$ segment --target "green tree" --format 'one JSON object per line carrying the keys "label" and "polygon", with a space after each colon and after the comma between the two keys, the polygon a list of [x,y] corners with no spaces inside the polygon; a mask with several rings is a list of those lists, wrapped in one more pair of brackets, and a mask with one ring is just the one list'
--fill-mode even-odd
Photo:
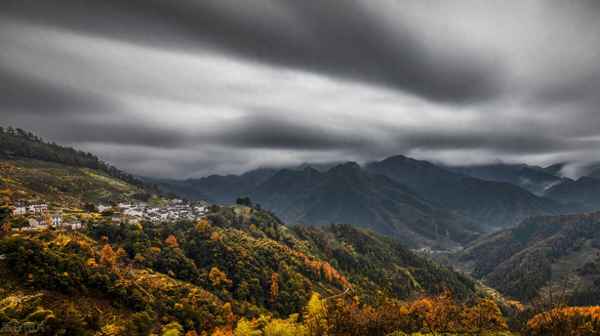
{"label": "green tree", "polygon": [[243,197],[241,198],[237,198],[236,203],[236,204],[245,206],[252,207],[252,202],[250,198],[248,197]]}

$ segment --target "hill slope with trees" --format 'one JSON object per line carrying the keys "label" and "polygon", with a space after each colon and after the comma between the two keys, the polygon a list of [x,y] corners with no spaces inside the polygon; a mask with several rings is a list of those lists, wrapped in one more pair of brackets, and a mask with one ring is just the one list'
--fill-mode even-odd
{"label": "hill slope with trees", "polygon": [[536,217],[525,220],[517,227],[495,233],[477,240],[460,254],[459,262],[476,277],[481,278],[489,285],[510,296],[524,300],[534,300],[553,292],[558,297],[557,292],[563,293],[566,303],[581,305],[600,305],[600,294],[598,290],[600,283],[600,213],[590,213],[588,214]]}
{"label": "hill slope with trees", "polygon": [[156,188],[102,161],[92,154],[46,142],[32,133],[19,129],[9,128],[5,129],[0,127],[0,189],[10,189],[16,199],[38,199],[62,204],[77,205],[88,202],[96,203],[100,202],[119,201],[135,198],[145,199],[159,192]]}
{"label": "hill slope with trees", "polygon": [[188,331],[202,332],[229,325],[241,317],[249,319],[265,316],[284,317],[303,311],[314,292],[326,297],[347,293],[365,303],[378,304],[385,300],[397,300],[413,298],[423,295],[439,295],[450,289],[458,299],[476,298],[477,286],[464,276],[415,255],[394,241],[347,226],[333,226],[321,229],[310,227],[288,228],[268,212],[242,206],[228,207],[214,206],[204,219],[197,222],[148,223],[115,225],[108,220],[88,222],[83,232],[46,231],[37,233],[5,233],[0,242],[0,275],[5,285],[0,292],[0,322],[7,318],[1,307],[11,301],[28,302],[29,313],[11,315],[30,320],[33,312],[55,332],[62,329],[69,334],[84,334],[112,328],[128,335],[141,335],[140,331],[160,330],[175,322]]}

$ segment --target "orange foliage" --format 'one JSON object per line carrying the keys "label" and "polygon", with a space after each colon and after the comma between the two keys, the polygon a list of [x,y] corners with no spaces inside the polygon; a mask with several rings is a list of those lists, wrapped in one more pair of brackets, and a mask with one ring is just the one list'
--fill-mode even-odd
{"label": "orange foliage", "polygon": [[289,252],[299,258],[303,260],[305,266],[312,270],[317,277],[324,277],[328,282],[332,282],[340,284],[345,288],[353,288],[349,282],[346,278],[327,262],[324,262],[319,260],[313,259],[304,254],[300,252],[290,250]]}
{"label": "orange foliage", "polygon": [[112,248],[110,244],[105,244],[101,251],[100,263],[109,266],[113,267],[115,265],[116,259],[116,255]]}
{"label": "orange foliage", "polygon": [[165,244],[173,248],[179,247],[179,245],[177,239],[173,234],[169,235],[165,241]]}
{"label": "orange foliage", "polygon": [[384,335],[397,331],[409,333],[444,334],[448,333],[457,334],[482,334],[508,330],[508,326],[495,302],[485,298],[472,307],[454,301],[448,291],[436,297],[425,297],[407,304],[403,304],[393,301],[387,301],[375,308],[368,305],[360,305],[356,299],[351,301],[340,299],[327,305],[327,322],[330,328],[330,335]]}
{"label": "orange foliage", "polygon": [[212,336],[233,336],[233,331],[228,327],[224,328],[218,328],[213,331],[211,335]]}
{"label": "orange foliage", "polygon": [[12,229],[11,224],[8,222],[7,222],[3,224],[2,225],[0,232],[2,235],[10,233]]}
{"label": "orange foliage", "polygon": [[270,298],[271,302],[276,302],[277,298],[279,294],[279,277],[278,273],[274,272],[273,271],[271,278],[270,294]]}
{"label": "orange foliage", "polygon": [[527,322],[526,334],[534,336],[540,335],[557,336],[587,336],[600,335],[600,306],[592,307],[572,307],[558,308],[542,313],[536,315]]}
{"label": "orange foliage", "polygon": [[211,234],[210,239],[213,241],[220,241],[221,239],[221,235],[216,231],[215,231]]}

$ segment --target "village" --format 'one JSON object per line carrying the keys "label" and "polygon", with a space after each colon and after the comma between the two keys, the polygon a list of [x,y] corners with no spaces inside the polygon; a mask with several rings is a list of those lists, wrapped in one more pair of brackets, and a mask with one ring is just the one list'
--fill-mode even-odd
{"label": "village", "polygon": [[121,223],[136,224],[146,221],[155,223],[184,220],[195,221],[206,214],[208,204],[204,202],[191,203],[178,199],[173,199],[157,204],[150,204],[146,202],[124,202],[111,205],[105,204],[86,204],[83,209],[74,208],[56,207],[43,202],[17,201],[12,209],[13,224],[12,231],[33,231],[44,230],[49,228],[69,230],[79,230],[84,227],[84,223],[93,220],[107,220],[116,225]]}

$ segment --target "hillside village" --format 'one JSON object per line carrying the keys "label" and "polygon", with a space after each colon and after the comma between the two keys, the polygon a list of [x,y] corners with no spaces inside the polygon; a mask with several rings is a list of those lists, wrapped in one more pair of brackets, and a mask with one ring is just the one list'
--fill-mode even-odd
{"label": "hillside village", "polygon": [[169,221],[187,220],[194,221],[206,214],[208,205],[206,202],[189,202],[178,199],[170,199],[155,205],[147,202],[124,202],[112,205],[102,204],[86,204],[83,209],[52,206],[44,202],[23,200],[17,201],[11,209],[13,231],[28,231],[43,230],[51,227],[56,229],[77,230],[84,228],[82,223],[94,219],[104,219],[116,224],[125,223],[134,224],[146,221],[157,223]]}

